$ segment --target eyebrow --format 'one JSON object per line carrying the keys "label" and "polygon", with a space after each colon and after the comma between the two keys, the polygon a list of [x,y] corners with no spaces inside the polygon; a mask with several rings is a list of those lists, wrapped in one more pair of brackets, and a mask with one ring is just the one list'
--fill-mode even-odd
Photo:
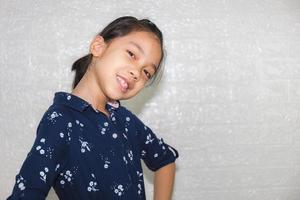
{"label": "eyebrow", "polygon": [[[139,49],[140,52],[144,55],[145,55],[145,53],[142,47],[138,44],[132,41],[128,42],[133,45],[138,49]],[[154,67],[156,73],[157,67],[155,64],[151,63],[151,66]]]}

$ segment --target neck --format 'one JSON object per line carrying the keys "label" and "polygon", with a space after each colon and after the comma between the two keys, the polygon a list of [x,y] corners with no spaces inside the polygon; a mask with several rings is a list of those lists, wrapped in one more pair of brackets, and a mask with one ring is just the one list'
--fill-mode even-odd
{"label": "neck", "polygon": [[93,108],[103,112],[108,113],[106,110],[105,106],[108,100],[103,93],[99,87],[95,78],[92,73],[88,70],[77,85],[72,91],[72,95],[73,94],[83,99],[92,105]]}

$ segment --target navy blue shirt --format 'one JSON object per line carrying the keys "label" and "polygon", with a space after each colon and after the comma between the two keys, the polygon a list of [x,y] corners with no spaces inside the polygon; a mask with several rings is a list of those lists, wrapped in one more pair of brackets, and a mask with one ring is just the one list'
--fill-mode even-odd
{"label": "navy blue shirt", "polygon": [[145,199],[145,192],[141,159],[142,159],[150,170],[155,171],[164,166],[175,161],[178,156],[178,152],[172,147],[159,138],[131,112],[121,105],[119,101],[115,105],[107,103],[106,108],[109,112],[109,116],[95,109],[86,101],[74,95],[64,92],[55,92],[54,102],[44,114],[38,126],[35,141],[22,166],[19,173],[16,176],[16,181],[11,195],[8,200],[19,199],[38,200],[45,199],[51,187],[53,187],[60,200],[96,200],[123,199],[132,200]]}

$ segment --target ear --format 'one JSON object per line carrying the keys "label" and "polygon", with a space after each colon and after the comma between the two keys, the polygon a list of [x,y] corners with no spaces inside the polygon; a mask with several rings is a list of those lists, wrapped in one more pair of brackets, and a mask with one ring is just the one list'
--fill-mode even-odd
{"label": "ear", "polygon": [[105,50],[107,45],[106,44],[103,37],[99,35],[97,35],[92,41],[90,47],[90,53],[95,57],[101,57],[101,56]]}

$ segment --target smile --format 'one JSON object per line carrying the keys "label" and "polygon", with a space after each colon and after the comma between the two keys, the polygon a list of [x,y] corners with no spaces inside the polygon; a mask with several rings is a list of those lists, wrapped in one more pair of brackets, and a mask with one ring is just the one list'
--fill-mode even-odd
{"label": "smile", "polygon": [[117,75],[117,79],[121,87],[122,92],[126,92],[128,88],[128,84],[126,80],[124,78]]}

